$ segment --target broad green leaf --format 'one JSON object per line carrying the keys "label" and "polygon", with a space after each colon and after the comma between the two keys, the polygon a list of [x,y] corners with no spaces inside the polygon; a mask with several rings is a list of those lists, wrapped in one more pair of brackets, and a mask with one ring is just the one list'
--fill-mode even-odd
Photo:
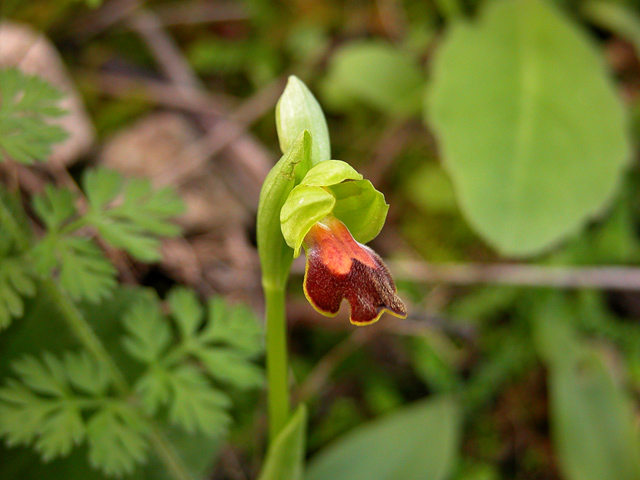
{"label": "broad green leaf", "polygon": [[276,437],[273,443],[270,447],[262,470],[257,480],[302,480],[303,476],[305,452],[306,452],[306,438],[307,410],[305,405],[301,404],[291,417],[289,421]]}
{"label": "broad green leaf", "polygon": [[263,283],[268,283],[275,287],[283,288],[286,281],[293,258],[293,251],[287,244],[282,235],[280,217],[282,207],[294,186],[300,182],[311,166],[310,159],[312,140],[309,132],[305,130],[298,137],[287,152],[270,171],[263,184],[260,195],[257,217],[257,242],[262,271]]}
{"label": "broad green leaf", "polygon": [[368,40],[351,43],[340,49],[332,56],[327,75],[323,82],[323,92],[328,103],[342,110],[346,110],[353,100],[361,101],[392,115],[408,116],[416,114],[421,110],[425,78],[416,60],[409,54],[388,43],[378,40],[372,41]]}
{"label": "broad green leaf", "polygon": [[625,135],[626,123],[623,108],[600,58],[583,34],[549,2],[541,0],[493,0],[485,4],[477,24],[456,24],[441,46],[433,66],[433,84],[427,99],[427,118],[437,134],[445,164],[451,176],[463,213],[481,236],[503,254],[517,256],[533,255],[553,246],[565,237],[579,230],[589,218],[602,212],[611,200],[629,156],[629,142]]}
{"label": "broad green leaf", "polygon": [[550,300],[535,317],[534,331],[540,352],[547,364],[552,431],[560,466],[567,480],[634,480],[640,478],[640,444],[632,402],[607,369],[603,356],[581,339],[567,320],[571,318],[571,312],[566,302],[559,302]]}
{"label": "broad green leaf", "polygon": [[445,480],[451,475],[455,466],[461,425],[459,409],[454,400],[448,396],[419,402],[386,417],[359,428],[318,453],[309,463],[305,480],[330,480],[340,478],[352,480]]}
{"label": "broad green leaf", "polygon": [[310,164],[313,165],[331,158],[329,132],[325,117],[322,109],[313,95],[305,84],[295,76],[290,76],[284,91],[276,106],[276,124],[280,146],[283,154],[287,154],[303,131],[307,130],[313,140],[310,155]]}
{"label": "broad green leaf", "polygon": [[615,383],[604,365],[603,359],[595,356],[585,361],[571,365],[551,364],[549,370],[549,383],[552,426],[560,464],[568,480],[634,480],[640,478],[640,444],[637,431],[634,427],[635,417],[631,401]]}

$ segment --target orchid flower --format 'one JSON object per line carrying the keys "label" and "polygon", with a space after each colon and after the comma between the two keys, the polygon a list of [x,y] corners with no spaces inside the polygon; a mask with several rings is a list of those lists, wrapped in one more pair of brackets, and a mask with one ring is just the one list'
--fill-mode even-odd
{"label": "orchid flower", "polygon": [[319,312],[328,316],[337,315],[342,299],[346,298],[351,308],[350,320],[352,324],[362,326],[376,322],[385,311],[401,318],[406,317],[406,308],[396,293],[396,289],[392,276],[380,257],[370,248],[355,241],[346,226],[335,217],[328,216],[310,229],[303,242],[306,254],[306,265],[304,281],[304,292],[311,305]]}
{"label": "orchid flower", "polygon": [[388,209],[384,196],[347,163],[331,159],[328,127],[320,105],[304,83],[292,75],[276,107],[276,126],[283,156],[269,172],[261,190],[257,216],[257,240],[262,272],[262,284],[265,296],[269,424],[271,442],[284,432],[285,425],[296,417],[290,417],[285,304],[286,286],[292,261],[305,249],[307,262],[304,281],[304,293],[319,313],[332,316],[338,312],[343,299],[347,300],[351,309],[350,321],[356,325],[367,325],[377,321],[385,311],[399,317],[406,317],[406,308],[396,293],[396,288],[389,271],[376,253],[364,244],[376,237],[382,228]]}
{"label": "orchid flower", "polygon": [[[277,262],[277,268],[287,268],[287,273],[279,272],[286,278],[291,261],[305,249],[307,259],[304,283],[305,295],[315,309],[324,315],[333,316],[338,312],[343,299],[347,299],[351,309],[350,322],[356,325],[367,325],[377,321],[385,311],[402,318],[406,317],[406,308],[396,293],[396,288],[390,273],[379,256],[365,244],[377,236],[384,224],[388,208],[383,195],[346,162],[330,159],[329,140],[325,119],[317,102],[302,82],[292,76],[279,102],[276,112],[279,139],[285,155],[272,171],[263,188],[259,218],[270,198],[273,209],[279,209],[279,219],[271,215],[269,228],[273,245],[268,253],[260,251],[264,271]],[[259,247],[267,242],[259,236]],[[277,252],[281,255],[274,259],[268,256]],[[276,248],[278,237],[281,245]],[[282,246],[282,237],[286,245]]]}

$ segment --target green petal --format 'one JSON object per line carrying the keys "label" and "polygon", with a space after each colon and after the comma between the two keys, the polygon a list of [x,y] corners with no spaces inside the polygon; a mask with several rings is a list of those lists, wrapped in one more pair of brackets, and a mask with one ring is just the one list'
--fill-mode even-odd
{"label": "green petal", "polygon": [[347,180],[360,180],[364,177],[346,162],[338,160],[328,160],[319,163],[311,168],[303,179],[301,184],[312,186],[329,186],[337,184]]}
{"label": "green petal", "polygon": [[290,193],[280,213],[280,218],[282,233],[288,245],[294,249],[294,258],[299,255],[304,238],[314,224],[321,220],[332,212],[336,201],[333,195],[323,188],[318,186],[298,185]]}
{"label": "green petal", "polygon": [[389,207],[385,202],[384,195],[373,187],[369,180],[360,180],[340,183],[329,188],[335,197],[336,203],[332,213],[345,224],[355,239],[360,243],[367,243],[377,236],[383,227]]}

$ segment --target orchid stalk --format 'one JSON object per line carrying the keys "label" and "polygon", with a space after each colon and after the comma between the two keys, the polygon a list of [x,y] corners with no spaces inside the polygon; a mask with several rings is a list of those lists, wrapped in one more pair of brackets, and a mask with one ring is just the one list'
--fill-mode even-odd
{"label": "orchid stalk", "polygon": [[304,294],[319,313],[330,316],[336,315],[344,298],[350,305],[350,322],[356,325],[367,325],[376,322],[385,311],[402,318],[406,316],[406,308],[398,296],[391,274],[379,256],[365,244],[377,236],[384,224],[388,209],[383,195],[346,162],[331,159],[329,134],[322,108],[303,82],[292,75],[276,107],[276,123],[283,156],[266,178],[261,192],[257,220],[257,236],[266,306],[268,402],[270,440],[273,441],[286,424],[290,416],[285,303],[285,291],[292,261],[304,248],[307,259],[304,282]]}

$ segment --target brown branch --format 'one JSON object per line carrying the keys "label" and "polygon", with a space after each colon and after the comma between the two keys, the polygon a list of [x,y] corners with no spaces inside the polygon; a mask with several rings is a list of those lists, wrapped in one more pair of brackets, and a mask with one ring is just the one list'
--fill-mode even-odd
{"label": "brown branch", "polygon": [[408,260],[397,260],[387,262],[396,279],[406,280],[424,283],[444,283],[460,285],[489,284],[497,284],[519,286],[555,287],[568,289],[577,288],[591,288],[633,290],[640,290],[640,268],[624,266],[598,266],[594,267],[564,266],[552,266],[524,264],[438,264]]}
{"label": "brown branch", "polygon": [[249,14],[242,4],[229,1],[223,2],[212,2],[208,1],[204,3],[196,1],[191,3],[171,5],[159,5],[155,7],[155,11],[159,18],[165,26],[210,23],[250,20]]}

